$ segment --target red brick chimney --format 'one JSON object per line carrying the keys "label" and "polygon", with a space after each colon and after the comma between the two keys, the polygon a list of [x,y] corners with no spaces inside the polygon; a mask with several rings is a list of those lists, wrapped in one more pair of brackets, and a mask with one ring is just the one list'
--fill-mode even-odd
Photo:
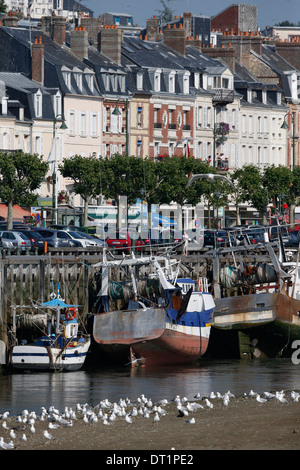
{"label": "red brick chimney", "polygon": [[61,45],[65,44],[66,38],[66,18],[61,16],[56,16],[54,13],[52,16],[52,39],[56,42]]}
{"label": "red brick chimney", "polygon": [[168,23],[167,28],[164,29],[164,44],[174,50],[183,55],[185,55],[186,43],[186,36],[185,31],[183,28],[182,24],[179,24],[179,26],[177,29],[175,22],[172,28]]}
{"label": "red brick chimney", "polygon": [[32,46],[32,80],[36,81],[41,84],[45,83],[44,82],[44,46],[42,42],[42,36],[37,37],[36,35],[34,44]]}
{"label": "red brick chimney", "polygon": [[202,51],[203,53],[213,58],[219,58],[223,60],[232,70],[233,71],[235,71],[235,59],[236,53],[233,47],[232,46],[230,42],[226,48],[223,43],[221,47],[217,47],[203,48]]}

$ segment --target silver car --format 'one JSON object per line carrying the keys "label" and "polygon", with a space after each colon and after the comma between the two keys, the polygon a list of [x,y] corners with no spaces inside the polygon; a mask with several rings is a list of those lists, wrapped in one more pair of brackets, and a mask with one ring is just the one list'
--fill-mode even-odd
{"label": "silver car", "polygon": [[11,248],[14,253],[18,247],[22,253],[26,251],[31,249],[31,243],[28,237],[22,233],[20,233],[16,231],[12,231],[6,230],[8,231],[0,231],[0,238],[2,242],[2,246],[7,248]]}

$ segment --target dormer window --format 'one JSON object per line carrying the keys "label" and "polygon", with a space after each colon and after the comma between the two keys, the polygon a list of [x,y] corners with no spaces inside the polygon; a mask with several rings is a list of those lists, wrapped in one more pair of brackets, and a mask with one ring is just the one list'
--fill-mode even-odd
{"label": "dormer window", "polygon": [[138,73],[137,76],[137,88],[138,90],[142,90],[143,88],[143,75],[142,73]]}
{"label": "dormer window", "polygon": [[194,73],[194,86],[197,90],[198,89],[200,88],[200,77],[199,73]]}
{"label": "dormer window", "polygon": [[185,94],[189,94],[189,81],[190,73],[188,72],[186,72],[183,77],[183,93]]}
{"label": "dormer window", "polygon": [[175,77],[176,73],[175,71],[171,71],[169,75],[169,93],[175,93]]}
{"label": "dormer window", "polygon": [[92,91],[90,92],[94,92],[94,75],[90,73],[85,73],[86,80],[89,88]]}
{"label": "dormer window", "polygon": [[39,90],[35,93],[34,98],[35,113],[36,117],[42,117],[42,94],[41,90]]}
{"label": "dormer window", "polygon": [[161,88],[161,71],[160,69],[156,71],[154,75],[154,91],[159,92]]}
{"label": "dormer window", "polygon": [[105,77],[105,90],[108,91],[109,91],[110,87],[110,78],[109,74],[106,74]]}
{"label": "dormer window", "polygon": [[78,87],[81,92],[82,90],[82,73],[80,73],[76,72],[74,75],[77,86]]}
{"label": "dormer window", "polygon": [[62,73],[64,81],[68,89],[69,88],[70,90],[71,86],[71,71],[65,67],[62,68]]}
{"label": "dormer window", "polygon": [[52,97],[53,101],[53,105],[54,113],[55,116],[63,114],[62,113],[62,99],[60,91],[56,91],[58,92]]}
{"label": "dormer window", "polygon": [[277,105],[281,105],[282,103],[282,96],[281,92],[277,92],[276,94],[277,100]]}

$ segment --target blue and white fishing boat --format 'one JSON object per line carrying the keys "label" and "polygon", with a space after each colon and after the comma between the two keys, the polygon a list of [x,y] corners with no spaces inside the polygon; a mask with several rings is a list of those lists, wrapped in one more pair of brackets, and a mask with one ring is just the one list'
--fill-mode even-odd
{"label": "blue and white fishing boat", "polygon": [[[10,354],[10,365],[15,369],[53,371],[77,371],[83,366],[90,346],[91,341],[89,335],[81,334],[79,330],[78,313],[78,305],[67,304],[60,296],[58,288],[58,294],[52,294],[52,300],[34,306],[38,313],[29,315],[33,326],[37,326],[41,329],[43,334],[30,343],[25,340],[19,340],[18,343],[12,346]],[[13,311],[13,329],[16,333],[16,309],[14,306]],[[33,311],[33,306],[30,307]]]}
{"label": "blue and white fishing boat", "polygon": [[[104,256],[104,261],[100,264],[102,268],[102,285],[99,294],[100,306],[102,311],[94,315],[93,338],[103,352],[127,355],[132,365],[173,365],[194,362],[206,353],[209,341],[213,311],[215,306],[212,294],[197,289],[198,285],[190,279],[174,279],[165,271],[160,262],[166,263],[166,257],[144,257],[133,259],[127,258],[120,261],[107,261]],[[132,279],[132,297],[128,299],[127,308],[113,311],[110,307],[109,267],[117,268],[119,264],[124,270],[127,266]],[[135,279],[134,270],[139,270],[144,265],[151,266],[153,271],[144,282],[144,290],[148,291],[148,296],[139,294],[139,280]],[[153,281],[157,287],[155,293]]]}

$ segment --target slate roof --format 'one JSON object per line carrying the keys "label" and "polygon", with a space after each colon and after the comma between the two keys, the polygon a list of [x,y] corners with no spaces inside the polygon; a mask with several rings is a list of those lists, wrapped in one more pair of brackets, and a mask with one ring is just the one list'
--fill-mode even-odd
{"label": "slate roof", "polygon": [[41,90],[43,97],[43,106],[42,119],[47,119],[52,120],[54,117],[52,98],[52,93],[59,91],[56,89],[50,89],[50,90],[36,82],[31,80],[22,74],[20,73],[0,72],[0,82],[4,82],[6,89],[6,94],[9,98],[8,105],[8,112],[18,118],[18,116],[12,111],[20,106],[24,107],[24,114],[25,120],[31,120],[36,119],[34,105],[34,94],[39,90]]}
{"label": "slate roof", "polygon": [[67,46],[61,46],[56,43],[48,36],[40,32],[33,31],[23,28],[18,28],[0,27],[0,67],[2,71],[21,72],[27,77],[31,77],[31,50],[30,46],[34,41],[35,35],[42,36],[42,40],[44,45],[44,85],[47,87],[59,87],[62,93],[72,93],[80,95],[95,96],[100,95],[96,88],[92,92],[87,82],[83,77],[83,86],[81,91],[72,76],[71,89],[69,90],[65,83],[61,70],[63,66],[72,70],[76,68],[83,72],[87,66],[68,50]]}

